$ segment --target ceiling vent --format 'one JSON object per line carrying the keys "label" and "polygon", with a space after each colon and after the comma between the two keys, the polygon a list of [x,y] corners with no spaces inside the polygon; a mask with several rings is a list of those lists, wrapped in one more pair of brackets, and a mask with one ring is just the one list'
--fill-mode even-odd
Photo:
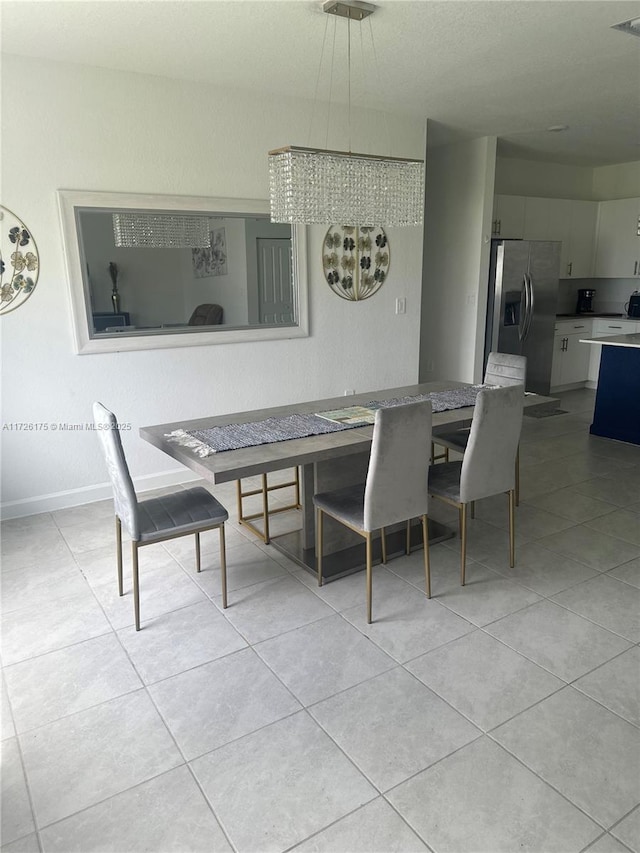
{"label": "ceiling vent", "polygon": [[640,18],[636,18],[612,26],[611,28],[639,37],[640,37]]}

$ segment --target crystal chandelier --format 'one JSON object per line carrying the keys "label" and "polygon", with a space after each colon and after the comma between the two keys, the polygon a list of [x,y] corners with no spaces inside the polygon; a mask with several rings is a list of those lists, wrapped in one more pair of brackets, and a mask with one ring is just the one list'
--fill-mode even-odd
{"label": "crystal chandelier", "polygon": [[189,215],[130,213],[115,213],[113,217],[113,225],[115,246],[131,248],[141,247],[158,248],[202,248],[212,246],[208,217]]}
{"label": "crystal chandelier", "polygon": [[[269,151],[269,166],[271,219],[274,223],[323,224],[347,223],[362,226],[400,226],[417,225],[422,222],[424,198],[423,192],[424,174],[424,161],[293,146]],[[375,6],[355,0],[327,0],[323,7],[325,13],[348,18],[349,94],[349,125],[351,109],[351,19],[361,21],[375,10]]]}

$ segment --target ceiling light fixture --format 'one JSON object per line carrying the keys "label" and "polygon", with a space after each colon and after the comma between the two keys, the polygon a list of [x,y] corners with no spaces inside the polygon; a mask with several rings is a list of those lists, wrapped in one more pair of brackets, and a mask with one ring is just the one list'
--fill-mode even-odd
{"label": "ceiling light fixture", "polygon": [[563,132],[569,129],[568,125],[561,124],[557,125],[553,125],[548,127],[546,131],[556,133]]}
{"label": "ceiling light fixture", "polygon": [[[424,162],[418,160],[306,147],[288,146],[269,152],[271,218],[273,222],[328,225],[338,223],[362,226],[400,226],[417,225],[422,222],[423,204]],[[351,20],[362,21],[375,11],[374,5],[353,0],[327,0],[322,7],[325,13],[348,18],[348,96],[349,150],[351,146]],[[373,35],[371,30],[371,38],[374,55]]]}
{"label": "ceiling light fixture", "polygon": [[640,37],[640,18],[635,18],[612,26],[611,28],[621,31],[634,36]]}

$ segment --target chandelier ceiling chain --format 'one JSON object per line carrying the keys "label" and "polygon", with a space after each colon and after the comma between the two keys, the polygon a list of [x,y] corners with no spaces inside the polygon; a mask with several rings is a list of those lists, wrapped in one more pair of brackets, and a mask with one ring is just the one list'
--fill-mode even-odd
{"label": "chandelier ceiling chain", "polygon": [[327,149],[329,136],[331,115],[331,107],[333,100],[333,82],[335,63],[335,52],[337,29],[337,23],[334,19],[334,24],[332,44],[332,48],[329,85],[329,97],[327,113],[327,123],[325,137],[325,146]]}
{"label": "chandelier ceiling chain", "polygon": [[[312,147],[287,146],[269,152],[271,220],[275,222],[306,224],[333,224],[339,222],[362,226],[394,226],[417,225],[422,222],[423,206],[424,162],[419,160],[352,152],[352,64],[351,19],[360,22],[371,15],[376,7],[358,0],[326,0],[323,8],[326,13],[348,18],[347,58],[348,68],[347,93],[347,114],[348,152],[328,150],[328,140],[332,101],[337,22],[334,26],[325,150]],[[313,105],[315,111],[327,38],[326,25]],[[369,21],[377,78],[381,81],[372,29]],[[364,68],[364,49],[361,26],[360,39]],[[385,127],[390,141],[389,129],[385,113]],[[313,124],[312,114],[309,136]]]}
{"label": "chandelier ceiling chain", "polygon": [[325,28],[322,49],[321,51],[317,77],[310,119],[307,141],[307,145],[310,146],[311,142],[314,116],[315,114],[318,97],[322,68],[322,62],[324,55],[329,22],[329,18],[327,16],[325,23]]}
{"label": "chandelier ceiling chain", "polygon": [[351,18],[348,16],[348,30],[347,43],[348,65],[348,152],[352,154],[351,120]]}
{"label": "chandelier ceiling chain", "polygon": [[[380,71],[380,67],[378,59],[371,20],[369,16],[368,22],[373,58],[373,64],[376,74],[378,91],[382,91],[382,79]],[[387,111],[383,111],[383,117],[385,129],[388,150],[391,151],[391,137]]]}

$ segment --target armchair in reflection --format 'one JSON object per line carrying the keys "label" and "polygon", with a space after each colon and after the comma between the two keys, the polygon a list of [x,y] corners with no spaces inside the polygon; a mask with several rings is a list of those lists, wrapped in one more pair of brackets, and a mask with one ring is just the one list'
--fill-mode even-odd
{"label": "armchair in reflection", "polygon": [[188,326],[196,326],[203,325],[207,326],[214,325],[219,325],[223,323],[223,308],[219,304],[206,303],[196,306],[188,322]]}

